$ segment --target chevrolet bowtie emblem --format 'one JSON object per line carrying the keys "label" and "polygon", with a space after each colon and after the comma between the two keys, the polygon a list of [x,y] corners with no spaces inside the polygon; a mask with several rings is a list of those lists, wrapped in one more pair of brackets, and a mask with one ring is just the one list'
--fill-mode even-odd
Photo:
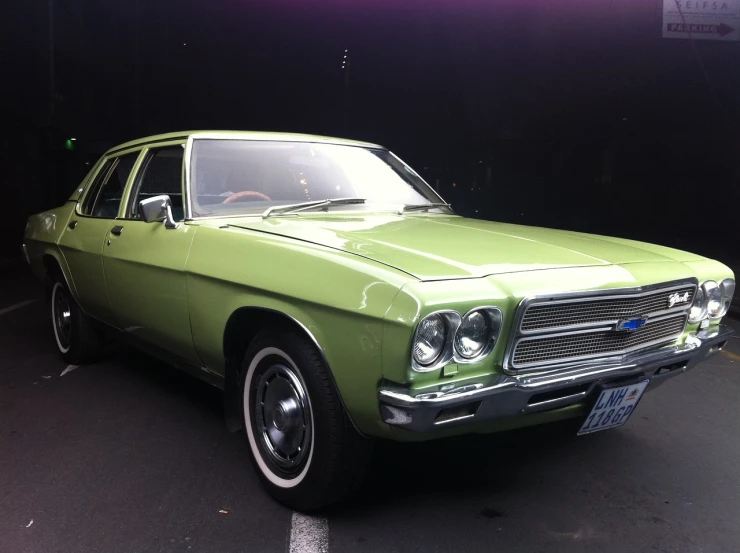
{"label": "chevrolet bowtie emblem", "polygon": [[638,318],[634,319],[620,321],[615,328],[618,331],[631,331],[636,330],[642,327],[647,323],[647,319],[643,318]]}

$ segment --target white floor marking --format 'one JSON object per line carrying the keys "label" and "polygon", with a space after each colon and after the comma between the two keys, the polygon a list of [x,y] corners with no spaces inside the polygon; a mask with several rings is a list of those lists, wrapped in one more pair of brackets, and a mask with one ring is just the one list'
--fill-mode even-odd
{"label": "white floor marking", "polygon": [[10,306],[2,309],[0,309],[0,316],[10,312],[15,310],[26,306],[36,302],[36,298],[31,300],[27,300]]}
{"label": "white floor marking", "polygon": [[62,372],[59,377],[63,376],[69,372],[79,367],[79,365],[68,365]]}
{"label": "white floor marking", "polygon": [[27,526],[26,524],[26,528],[28,528],[33,524],[34,520],[32,518]]}
{"label": "white floor marking", "polygon": [[292,514],[290,538],[289,553],[328,553],[329,543],[328,520],[324,518],[308,516],[297,513]]}

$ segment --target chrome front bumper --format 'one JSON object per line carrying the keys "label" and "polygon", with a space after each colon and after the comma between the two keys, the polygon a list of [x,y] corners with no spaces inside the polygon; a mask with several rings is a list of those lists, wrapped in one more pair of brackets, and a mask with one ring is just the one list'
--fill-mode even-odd
{"label": "chrome front bumper", "polygon": [[721,325],[687,337],[684,345],[667,347],[622,358],[580,364],[556,371],[515,375],[503,375],[492,385],[474,384],[443,392],[428,392],[411,395],[407,389],[392,387],[380,387],[378,394],[382,418],[388,424],[412,431],[423,432],[442,427],[450,427],[557,409],[584,402],[597,386],[624,379],[646,377],[650,379],[648,390],[656,387],[668,379],[692,368],[698,363],[722,349],[734,331],[729,327]]}

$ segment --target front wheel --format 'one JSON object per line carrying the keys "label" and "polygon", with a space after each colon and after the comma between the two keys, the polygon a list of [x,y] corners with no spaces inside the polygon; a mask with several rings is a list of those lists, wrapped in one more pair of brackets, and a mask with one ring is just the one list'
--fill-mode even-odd
{"label": "front wheel", "polygon": [[244,424],[252,459],[265,488],[275,499],[296,510],[309,511],[337,502],[356,490],[362,482],[369,460],[371,443],[357,433],[344,410],[322,357],[312,342],[297,333],[277,329],[262,332],[256,337],[246,353],[241,373]]}

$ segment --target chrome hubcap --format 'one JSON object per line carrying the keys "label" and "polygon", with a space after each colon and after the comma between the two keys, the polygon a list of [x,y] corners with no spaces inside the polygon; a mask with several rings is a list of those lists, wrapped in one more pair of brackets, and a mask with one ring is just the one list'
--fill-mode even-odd
{"label": "chrome hubcap", "polygon": [[71,336],[71,314],[69,301],[65,292],[59,285],[54,291],[53,306],[53,317],[58,339],[63,348],[69,348]]}
{"label": "chrome hubcap", "polygon": [[280,469],[288,472],[300,466],[309,449],[312,436],[310,408],[306,392],[299,378],[291,368],[281,362],[276,362],[265,371],[259,380],[256,393],[254,412],[258,438],[263,450]]}

